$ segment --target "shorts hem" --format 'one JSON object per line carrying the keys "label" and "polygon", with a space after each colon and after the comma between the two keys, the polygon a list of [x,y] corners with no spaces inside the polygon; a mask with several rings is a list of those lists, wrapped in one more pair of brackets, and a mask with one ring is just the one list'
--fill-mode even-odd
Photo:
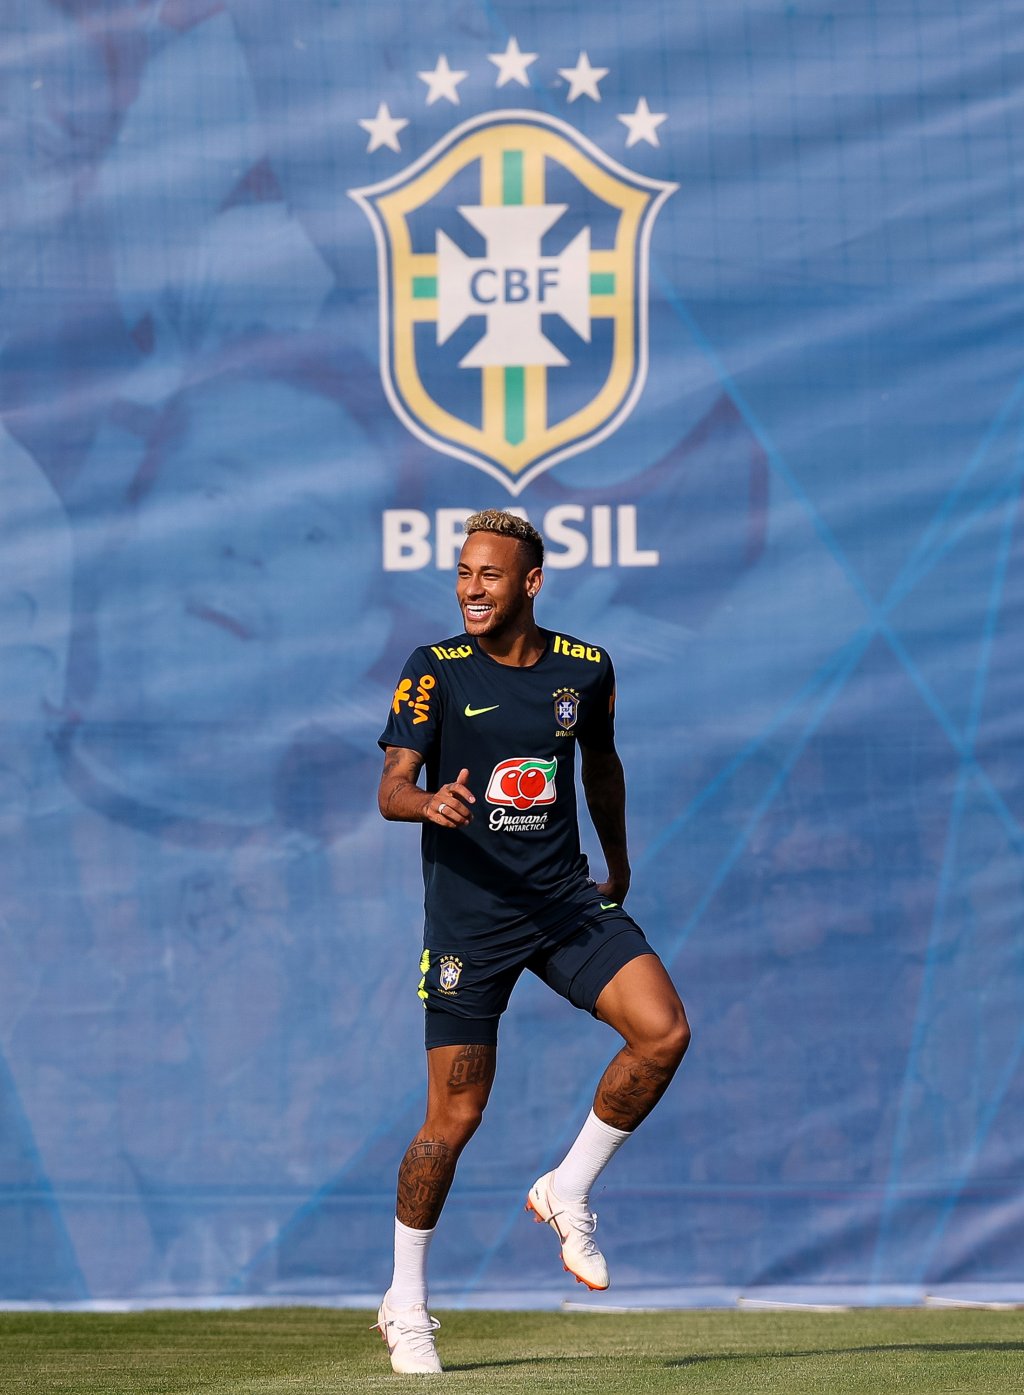
{"label": "shorts hem", "polygon": [[[652,955],[657,958],[657,953],[641,933],[625,931],[609,940],[580,970],[570,985],[566,995],[568,1002],[594,1016],[598,998],[620,970],[637,958]],[[587,995],[575,992],[576,980],[583,977]]]}
{"label": "shorts hem", "polygon": [[493,1046],[497,1044],[499,1017],[481,1018],[462,1018],[427,1008],[424,1034],[426,1050],[450,1046],[484,1045]]}

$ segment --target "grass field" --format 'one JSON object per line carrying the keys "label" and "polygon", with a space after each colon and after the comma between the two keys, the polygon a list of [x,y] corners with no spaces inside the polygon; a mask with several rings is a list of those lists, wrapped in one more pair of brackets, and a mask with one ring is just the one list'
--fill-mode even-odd
{"label": "grass field", "polygon": [[73,1395],[338,1395],[421,1389],[482,1395],[510,1392],[684,1392],[689,1395],[840,1393],[844,1395],[1015,1395],[1024,1390],[1024,1312],[867,1310],[830,1314],[716,1311],[619,1315],[440,1311],[439,1350],[448,1370],[440,1377],[394,1377],[381,1339],[366,1329],[375,1317],[368,1312],[294,1308],[217,1312],[155,1312],[125,1315],[0,1313],[0,1392]]}

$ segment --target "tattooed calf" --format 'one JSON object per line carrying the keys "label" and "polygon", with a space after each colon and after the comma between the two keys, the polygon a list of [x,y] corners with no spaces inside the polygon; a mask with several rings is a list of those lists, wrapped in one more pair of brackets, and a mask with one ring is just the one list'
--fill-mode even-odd
{"label": "tattooed calf", "polygon": [[418,1139],[408,1148],[399,1171],[397,1197],[397,1215],[403,1224],[416,1229],[431,1229],[437,1223],[454,1176],[457,1155],[443,1138],[435,1139]]}
{"label": "tattooed calf", "polygon": [[647,1116],[661,1097],[672,1078],[675,1067],[665,1066],[649,1058],[635,1056],[624,1048],[610,1063],[598,1087],[595,1103],[600,1116],[613,1127],[632,1131]]}

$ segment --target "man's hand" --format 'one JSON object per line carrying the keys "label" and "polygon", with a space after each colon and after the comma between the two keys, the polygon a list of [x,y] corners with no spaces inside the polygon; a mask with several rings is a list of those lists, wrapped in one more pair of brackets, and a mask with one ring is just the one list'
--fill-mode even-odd
{"label": "man's hand", "polygon": [[427,795],[423,813],[424,819],[444,828],[455,828],[467,825],[472,819],[471,805],[475,803],[475,799],[468,787],[469,771],[465,768],[460,771],[456,781],[442,785],[436,793]]}
{"label": "man's hand", "polygon": [[424,756],[408,748],[388,747],[385,753],[385,761],[378,794],[379,810],[386,819],[415,822],[429,822],[443,828],[457,828],[468,824],[472,817],[470,807],[476,800],[468,787],[469,771],[462,768],[456,781],[445,784],[435,793],[421,790],[417,783]]}
{"label": "man's hand", "polygon": [[630,881],[630,876],[628,872],[619,877],[610,877],[605,881],[597,884],[596,888],[604,901],[621,905],[624,901],[629,889]]}

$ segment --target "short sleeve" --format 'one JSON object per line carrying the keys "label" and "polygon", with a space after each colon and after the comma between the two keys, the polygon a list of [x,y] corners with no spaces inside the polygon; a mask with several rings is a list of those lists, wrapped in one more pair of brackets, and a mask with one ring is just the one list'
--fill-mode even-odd
{"label": "short sleeve", "polygon": [[578,740],[581,745],[596,751],[607,752],[614,751],[615,679],[613,666],[609,658],[604,670],[595,686],[594,695],[588,704],[578,731]]}
{"label": "short sleeve", "polygon": [[386,726],[377,743],[383,750],[390,746],[412,749],[425,756],[436,740],[439,732],[441,701],[438,678],[424,652],[421,648],[414,652],[405,665],[395,690]]}

